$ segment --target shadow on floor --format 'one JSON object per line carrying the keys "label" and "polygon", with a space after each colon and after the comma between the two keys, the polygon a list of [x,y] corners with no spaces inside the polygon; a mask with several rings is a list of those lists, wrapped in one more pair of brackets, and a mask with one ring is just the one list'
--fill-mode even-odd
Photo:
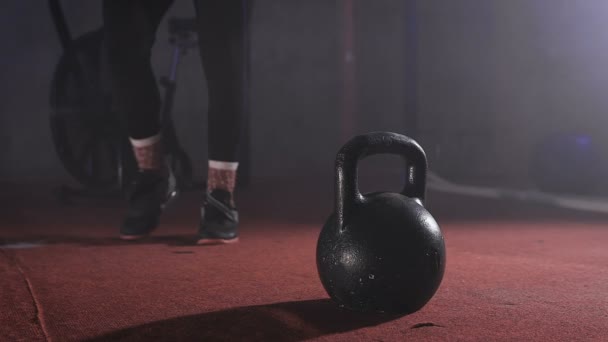
{"label": "shadow on floor", "polygon": [[86,341],[90,342],[105,341],[212,341],[270,341],[282,342],[301,341],[322,336],[350,331],[383,323],[396,319],[397,317],[388,315],[355,313],[341,309],[328,299],[287,302],[257,306],[242,307],[159,321],[112,332]]}
{"label": "shadow on floor", "polygon": [[30,236],[20,239],[10,238],[0,239],[0,248],[11,249],[24,249],[40,247],[49,245],[66,244],[85,246],[123,246],[146,245],[164,245],[176,247],[185,246],[199,246],[195,243],[198,242],[194,233],[191,235],[174,235],[150,236],[138,241],[124,241],[117,237],[98,237],[92,236],[88,237],[82,236],[57,235],[39,236]]}

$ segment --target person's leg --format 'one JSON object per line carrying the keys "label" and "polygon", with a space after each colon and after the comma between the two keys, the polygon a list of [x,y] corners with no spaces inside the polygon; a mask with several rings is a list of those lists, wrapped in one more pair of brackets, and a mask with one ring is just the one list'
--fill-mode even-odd
{"label": "person's leg", "polygon": [[171,5],[172,0],[103,0],[103,18],[105,37],[105,53],[111,84],[113,106],[125,119],[128,133],[131,140],[139,168],[143,170],[156,169],[160,168],[162,164],[162,150],[160,146],[160,95],[150,61],[151,52],[155,39],[157,29],[164,14]]}
{"label": "person's leg", "polygon": [[[243,130],[247,90],[246,76],[248,61],[247,49],[250,18],[253,0],[225,0],[221,1],[205,0],[195,0],[199,29],[199,39],[200,53],[209,91],[208,120],[208,132],[209,166],[208,164],[206,215],[201,230],[199,243],[231,242],[236,240],[236,227],[238,221],[233,194],[235,190],[239,151]],[[211,232],[215,230],[223,230],[223,232]],[[213,201],[217,206],[208,204]],[[222,224],[214,224],[220,220]]]}
{"label": "person's leg", "polygon": [[113,107],[125,120],[128,133],[140,171],[128,196],[129,209],[121,231],[122,238],[135,239],[146,235],[157,226],[166,189],[166,168],[164,164],[160,130],[160,97],[150,59],[157,29],[163,16],[171,4],[173,0],[103,0],[103,19],[105,36],[104,50],[111,87]]}
{"label": "person's leg", "polygon": [[221,188],[232,192],[235,186],[236,168],[238,164],[238,154],[242,136],[244,115],[246,111],[244,107],[246,94],[245,83],[247,61],[246,48],[250,13],[253,2],[249,0],[225,0],[221,1],[205,0],[198,0],[197,12],[199,25],[199,39],[200,53],[209,91],[208,122],[209,148],[209,177],[208,186],[210,190]]}

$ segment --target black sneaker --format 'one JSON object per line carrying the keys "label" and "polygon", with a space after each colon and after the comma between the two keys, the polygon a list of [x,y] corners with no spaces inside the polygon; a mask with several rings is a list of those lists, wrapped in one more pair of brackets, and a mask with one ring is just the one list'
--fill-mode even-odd
{"label": "black sneaker", "polygon": [[206,195],[206,198],[201,209],[201,221],[198,234],[198,244],[204,245],[215,244],[226,244],[238,242],[238,227],[239,219],[238,212],[231,203],[232,197],[230,192],[220,189],[216,189]]}
{"label": "black sneaker", "polygon": [[167,176],[161,174],[156,171],[146,171],[139,171],[127,193],[128,209],[120,231],[120,237],[124,240],[136,240],[144,237],[150,234],[158,225],[162,211],[170,201],[178,195],[172,175]]}

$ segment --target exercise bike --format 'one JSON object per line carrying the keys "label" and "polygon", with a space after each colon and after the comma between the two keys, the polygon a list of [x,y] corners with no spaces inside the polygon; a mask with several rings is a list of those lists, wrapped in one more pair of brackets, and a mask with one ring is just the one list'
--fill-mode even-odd
{"label": "exercise bike", "polygon": [[[59,0],[49,0],[49,8],[64,53],[59,60],[52,79],[50,95],[50,125],[53,143],[60,161],[71,176],[82,185],[82,189],[63,185],[56,190],[56,194],[60,200],[69,203],[72,196],[89,197],[120,197],[138,169],[128,138],[124,121],[116,113],[113,109],[101,51],[103,40],[103,27],[88,32],[74,39],[70,32]],[[190,50],[198,47],[195,18],[172,18],[168,21],[170,41],[173,51],[169,75],[160,78],[160,84],[164,90],[161,111],[162,133],[167,163],[179,190],[198,189],[204,188],[204,184],[193,180],[191,160],[179,142],[171,115],[176,87],[177,72],[181,58]]]}

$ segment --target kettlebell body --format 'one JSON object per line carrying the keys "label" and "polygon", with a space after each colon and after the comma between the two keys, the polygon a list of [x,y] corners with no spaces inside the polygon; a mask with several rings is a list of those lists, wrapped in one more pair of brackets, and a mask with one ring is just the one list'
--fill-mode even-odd
{"label": "kettlebell body", "polygon": [[[421,147],[410,138],[393,133],[375,132],[354,138],[342,148],[336,160],[336,207],[334,213],[327,220],[319,236],[317,247],[317,268],[322,283],[329,296],[342,307],[362,312],[382,312],[394,314],[408,314],[419,310],[433,297],[442,280],[445,267],[445,244],[439,225],[423,205],[425,185],[421,184],[426,174],[426,158]],[[381,192],[361,195],[357,186],[357,161],[365,156],[379,153],[393,153],[402,155],[408,162],[408,181],[402,193]]]}

